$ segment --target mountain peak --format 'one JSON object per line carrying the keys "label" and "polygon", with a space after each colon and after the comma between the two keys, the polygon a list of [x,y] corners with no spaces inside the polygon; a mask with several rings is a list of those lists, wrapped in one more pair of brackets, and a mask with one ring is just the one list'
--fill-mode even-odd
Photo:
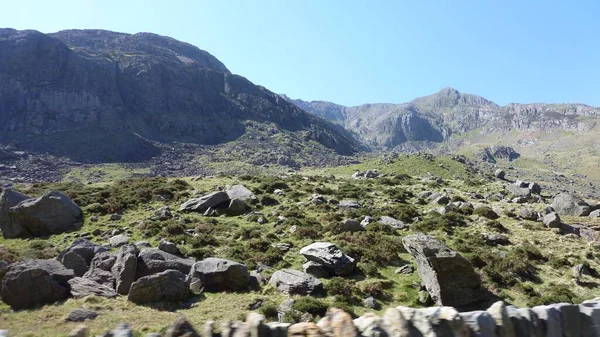
{"label": "mountain peak", "polygon": [[455,88],[449,87],[445,87],[438,92],[437,95],[444,96],[451,96],[460,95],[461,93],[457,90]]}

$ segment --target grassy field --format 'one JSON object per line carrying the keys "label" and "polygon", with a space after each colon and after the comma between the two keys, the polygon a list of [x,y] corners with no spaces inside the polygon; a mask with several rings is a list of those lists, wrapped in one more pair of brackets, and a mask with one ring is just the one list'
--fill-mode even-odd
{"label": "grassy field", "polygon": [[[146,239],[154,246],[163,238],[176,242],[184,254],[199,259],[216,256],[243,262],[252,270],[261,262],[270,266],[266,276],[281,268],[300,269],[305,260],[299,253],[300,248],[316,241],[333,242],[358,260],[358,272],[349,278],[322,279],[328,294],[316,300],[323,306],[339,306],[358,315],[371,311],[362,306],[362,298],[376,296],[383,309],[399,305],[422,306],[430,304],[419,302],[420,281],[416,272],[410,275],[396,274],[394,270],[405,264],[415,265],[413,258],[403,250],[401,239],[406,235],[420,231],[436,236],[472,261],[488,289],[508,302],[521,306],[564,301],[576,301],[595,297],[599,279],[587,276],[576,281],[571,270],[573,266],[584,262],[599,271],[600,245],[569,235],[561,235],[539,223],[516,219],[513,214],[524,206],[540,212],[546,204],[517,205],[471,198],[471,193],[492,194],[502,191],[505,183],[475,174],[467,166],[447,157],[431,157],[420,155],[400,155],[395,159],[370,158],[356,165],[308,170],[293,174],[235,176],[223,174],[201,180],[152,178],[120,180],[110,183],[85,184],[70,182],[21,186],[22,191],[35,195],[54,189],[64,191],[83,207],[86,217],[85,225],[77,232],[30,240],[0,238],[0,259],[14,261],[24,258],[53,258],[73,241],[78,233],[129,228],[132,242]],[[257,299],[264,299],[263,310],[279,305],[286,297],[267,285],[257,292],[205,294],[180,305],[160,303],[154,306],[138,306],[127,302],[125,298],[112,299],[93,298],[75,299],[29,311],[14,312],[5,305],[0,307],[0,327],[9,329],[11,336],[37,336],[43,331],[45,336],[63,336],[77,325],[63,321],[74,308],[91,308],[101,314],[96,320],[86,323],[96,335],[122,321],[131,323],[138,334],[165,330],[176,316],[186,316],[198,327],[206,320],[222,321],[242,318]],[[260,201],[252,207],[256,213],[240,216],[205,217],[199,214],[180,214],[180,220],[159,221],[150,219],[156,209],[168,204],[174,212],[182,202],[193,196],[206,194],[224,186],[242,183],[255,193]],[[419,197],[422,191],[444,192],[455,200],[464,200],[491,207],[499,217],[495,221],[477,213],[451,213],[444,215],[428,212],[440,208]],[[377,216],[388,215],[409,223],[410,230],[398,231],[379,225],[371,225],[366,232],[339,233],[339,223],[346,218],[360,219],[365,215]],[[356,199],[364,206],[358,210],[340,211],[332,204],[314,205],[308,199],[315,192],[330,200]],[[510,239],[510,245],[489,247],[481,237],[486,233],[502,233]],[[385,176],[374,179],[356,180],[351,178],[352,172],[374,168]],[[593,227],[599,227],[598,221],[586,218],[564,218],[565,223],[580,223]],[[288,242],[293,248],[285,254],[270,245]],[[122,220],[112,222],[109,215],[115,212],[122,213]],[[107,239],[92,235],[92,241],[106,245]],[[442,183],[420,178],[432,176],[443,178]],[[256,223],[260,215],[269,220],[265,225]],[[91,214],[100,217],[98,222],[89,222]],[[184,233],[192,228],[197,235],[192,237]],[[282,195],[273,194],[275,189],[284,190]],[[291,226],[296,226],[297,232],[290,233]]]}

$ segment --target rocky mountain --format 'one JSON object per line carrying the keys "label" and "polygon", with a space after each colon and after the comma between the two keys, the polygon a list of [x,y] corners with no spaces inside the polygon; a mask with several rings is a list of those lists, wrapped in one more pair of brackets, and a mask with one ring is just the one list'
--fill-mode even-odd
{"label": "rocky mountain", "polygon": [[480,96],[461,93],[452,88],[445,88],[435,94],[415,99],[409,102],[398,104],[367,104],[351,107],[345,107],[334,103],[319,101],[308,102],[284,97],[301,108],[314,114],[340,124],[361,137],[366,142],[376,148],[391,149],[401,149],[411,145],[416,147],[420,144],[439,143],[449,139],[451,135],[464,133],[477,129],[487,132],[507,132],[513,130],[543,131],[564,130],[576,132],[588,131],[594,127],[600,114],[600,109],[582,104],[512,104],[501,106]]}
{"label": "rocky mountain", "polygon": [[85,162],[101,162],[108,161],[131,162],[146,160],[161,153],[163,147],[156,145],[177,142],[200,144],[221,144],[239,139],[246,133],[248,123],[261,125],[272,134],[292,134],[307,141],[313,141],[340,154],[352,154],[357,148],[358,144],[349,133],[340,127],[308,113],[268,90],[232,73],[215,57],[196,47],[171,38],[148,33],[128,34],[99,30],[71,30],[50,34],[27,30],[0,29],[0,145],[14,145],[20,150],[54,154]]}

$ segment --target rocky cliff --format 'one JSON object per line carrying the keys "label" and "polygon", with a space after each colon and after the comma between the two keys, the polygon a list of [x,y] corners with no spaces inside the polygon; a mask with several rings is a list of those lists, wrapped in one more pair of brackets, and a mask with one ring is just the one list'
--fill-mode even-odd
{"label": "rocky cliff", "polygon": [[51,34],[0,28],[0,144],[13,143],[26,150],[63,155],[76,160],[89,162],[145,160],[160,153],[156,143],[185,142],[200,144],[218,144],[237,139],[244,134],[247,121],[257,122],[285,133],[297,133],[341,154],[352,154],[357,144],[345,130],[305,112],[272,92],[230,72],[221,62],[207,52],[171,38],[148,33],[126,34],[100,30],[69,30]]}
{"label": "rocky cliff", "polygon": [[459,134],[478,129],[488,132],[507,132],[512,130],[549,132],[555,130],[563,130],[575,132],[583,132],[592,129],[596,124],[596,120],[600,115],[600,109],[581,104],[519,104],[515,103],[504,106],[500,106],[480,96],[461,93],[452,88],[445,88],[435,94],[418,98],[406,103],[396,104],[367,104],[351,107],[346,107],[329,102],[317,101],[309,102],[298,100],[286,99],[307,111],[340,124],[354,132],[373,147],[388,149],[414,147],[418,148],[420,144],[445,142],[452,134]]}

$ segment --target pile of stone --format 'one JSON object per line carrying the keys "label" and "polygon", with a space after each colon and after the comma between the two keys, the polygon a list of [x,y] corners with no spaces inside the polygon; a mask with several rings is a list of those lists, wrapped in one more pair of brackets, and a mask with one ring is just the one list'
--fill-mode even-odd
{"label": "pile of stone", "polygon": [[[250,283],[250,276],[245,265],[220,258],[208,258],[198,262],[192,259],[187,259],[156,248],[142,248],[140,251],[136,245],[128,244],[121,246],[115,255],[107,247],[94,244],[83,238],[74,242],[54,260],[26,260],[9,265],[3,279],[1,293],[3,300],[14,309],[23,309],[56,302],[72,297],[78,298],[90,295],[112,298],[121,295],[126,295],[129,301],[140,304],[162,301],[184,301],[194,294],[204,291],[237,291],[249,289]],[[164,243],[163,248],[171,246]]]}
{"label": "pile of stone", "polygon": [[352,176],[353,179],[372,179],[377,177],[380,175],[378,171],[377,173],[377,170],[365,170],[367,171],[359,172],[355,172]]}
{"label": "pile of stone", "polygon": [[[600,336],[600,298],[578,304],[568,304],[564,303],[528,308],[517,308],[500,301],[494,303],[485,310],[462,312],[447,306],[416,309],[402,306],[387,309],[382,316],[369,313],[355,319],[349,314],[339,309],[330,308],[324,317],[316,323],[312,322],[290,323],[268,322],[263,315],[251,311],[243,322],[223,322],[217,327],[213,320],[195,328],[189,321],[182,317],[176,319],[163,335],[155,333],[146,335],[171,337],[184,336],[213,336],[217,330],[220,336],[260,337],[287,336],[310,336],[314,337],[337,336],[351,337],[402,336],[406,337],[427,336],[483,336],[487,337],[528,336],[561,336],[584,337]],[[133,336],[133,331],[128,324],[123,323],[109,332],[111,336]],[[81,325],[71,335],[84,337],[87,333],[87,328]]]}

